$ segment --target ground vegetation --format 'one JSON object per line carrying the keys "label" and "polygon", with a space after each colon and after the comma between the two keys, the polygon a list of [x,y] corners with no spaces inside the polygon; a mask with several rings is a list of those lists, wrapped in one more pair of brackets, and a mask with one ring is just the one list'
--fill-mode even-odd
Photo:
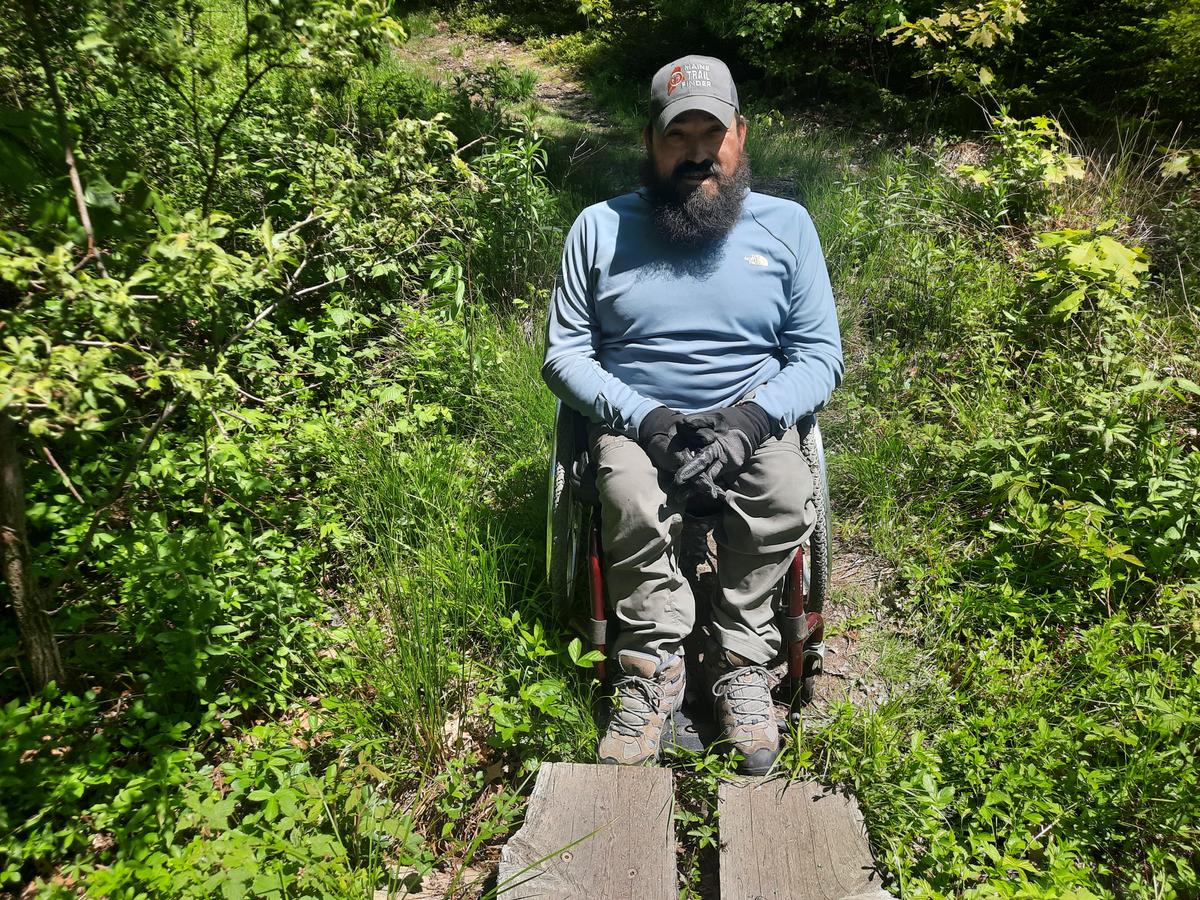
{"label": "ground vegetation", "polygon": [[[488,892],[488,865],[542,759],[589,759],[594,746],[592,662],[543,584],[545,469],[553,402],[538,379],[541,323],[564,228],[581,207],[633,184],[644,65],[676,55],[685,37],[741,59],[756,184],[806,203],[825,243],[847,344],[847,382],[823,415],[840,540],[881,560],[882,592],[839,595],[838,640],[871,628],[878,685],[810,710],[791,735],[783,770],[853,787],[893,890],[902,896],[1191,896],[1197,894],[1200,592],[1200,472],[1199,153],[1163,137],[1164,116],[1130,129],[1146,100],[1188,122],[1189,56],[1164,53],[1163,40],[1187,46],[1190,6],[1116,4],[1105,29],[1059,5],[916,9],[739,5],[720,31],[686,4],[456,6],[449,26],[492,36],[450,43],[451,71],[430,71],[419,42],[455,34],[433,13],[353,0],[75,2],[53,7],[10,0],[0,5],[0,491],[8,608],[0,622],[0,890],[48,896],[350,896],[424,888],[459,897]],[[797,108],[779,86],[861,84],[864,78],[920,111],[957,98],[985,114],[969,132],[883,134]],[[683,896],[709,896],[719,832],[713,802],[725,758],[677,756]],[[538,94],[567,68],[589,85],[586,115]],[[529,67],[463,50],[498,35],[525,38]],[[1081,142],[1071,116],[1117,110],[1111,141]],[[642,51],[621,70],[611,53],[636,38]],[[1120,74],[1128,103],[1094,94]],[[1074,29],[1074,56],[1050,55],[1064,29]],[[934,93],[897,86],[924,71]]]}

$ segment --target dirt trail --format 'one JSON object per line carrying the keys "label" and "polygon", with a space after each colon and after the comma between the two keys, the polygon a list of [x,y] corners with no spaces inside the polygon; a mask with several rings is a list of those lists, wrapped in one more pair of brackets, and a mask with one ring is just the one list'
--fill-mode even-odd
{"label": "dirt trail", "polygon": [[503,63],[514,68],[535,71],[539,76],[534,95],[538,101],[564,118],[583,126],[607,133],[614,128],[609,118],[594,102],[582,83],[566,68],[549,63],[519,45],[502,40],[491,40],[476,35],[451,32],[446,23],[435,23],[433,32],[413,38],[397,52],[400,57],[447,81],[469,70],[481,70],[494,63]]}

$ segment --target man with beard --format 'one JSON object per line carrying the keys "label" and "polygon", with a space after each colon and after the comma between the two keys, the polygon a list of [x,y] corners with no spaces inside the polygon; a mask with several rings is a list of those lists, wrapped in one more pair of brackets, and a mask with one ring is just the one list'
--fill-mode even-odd
{"label": "man with beard", "polygon": [[843,371],[838,323],[821,247],[808,213],[794,202],[750,192],[745,143],[747,127],[729,71],[718,59],[688,55],[661,68],[652,79],[641,190],[587,208],[568,234],[551,304],[543,377],[557,396],[587,417],[600,501],[608,593],[620,630],[612,650],[618,672],[613,716],[598,748],[601,762],[640,764],[657,758],[664,720],[681,706],[684,693],[682,642],[695,625],[694,598],[677,560],[683,510],[699,495],[721,503],[715,531],[720,596],[713,609],[712,689],[726,740],[740,753],[743,772],[767,772],[780,749],[765,666],[781,649],[773,607],[792,557],[815,524],[814,486],[802,456],[796,423],[826,404]]}

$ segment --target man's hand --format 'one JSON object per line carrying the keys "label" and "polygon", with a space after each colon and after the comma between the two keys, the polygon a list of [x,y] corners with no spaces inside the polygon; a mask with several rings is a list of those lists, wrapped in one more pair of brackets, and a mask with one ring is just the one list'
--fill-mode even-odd
{"label": "man's hand", "polygon": [[676,423],[676,431],[686,446],[704,446],[689,460],[676,468],[674,482],[680,489],[697,479],[715,484],[723,483],[728,487],[746,466],[753,454],[770,433],[770,420],[766,412],[756,403],[745,402],[734,406],[686,416]]}
{"label": "man's hand", "polygon": [[661,405],[648,413],[643,419],[639,428],[638,442],[656,467],[667,474],[673,474],[692,458],[693,454],[678,432],[678,427],[684,418],[682,413]]}

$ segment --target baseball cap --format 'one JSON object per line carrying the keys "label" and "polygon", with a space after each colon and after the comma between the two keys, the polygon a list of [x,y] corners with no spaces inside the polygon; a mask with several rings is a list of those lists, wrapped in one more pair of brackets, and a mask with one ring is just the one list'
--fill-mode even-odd
{"label": "baseball cap", "polygon": [[737,91],[727,66],[717,58],[695,55],[688,55],[665,65],[656,72],[651,81],[650,118],[656,129],[662,132],[672,120],[683,112],[698,110],[709,113],[719,119],[727,128],[731,125],[739,108]]}

